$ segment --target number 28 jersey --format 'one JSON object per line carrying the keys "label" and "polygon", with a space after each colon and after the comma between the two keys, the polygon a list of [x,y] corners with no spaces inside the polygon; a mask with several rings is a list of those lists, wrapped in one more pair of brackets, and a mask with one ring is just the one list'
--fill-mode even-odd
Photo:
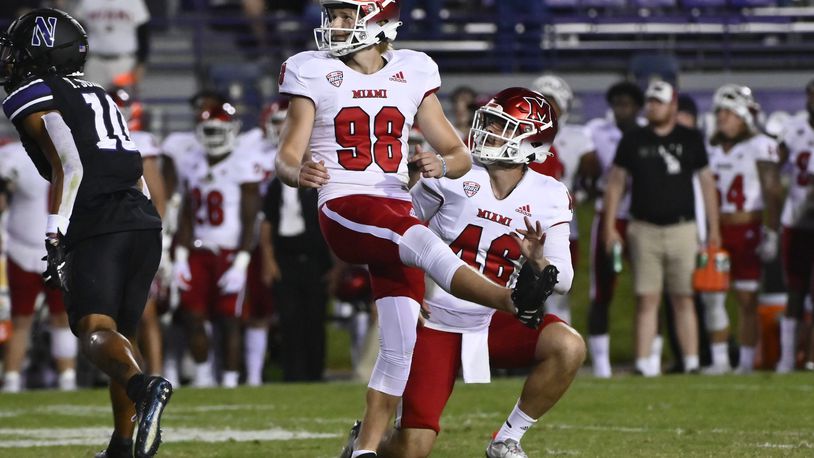
{"label": "number 28 jersey", "polygon": [[[539,221],[547,236],[544,247],[544,256],[561,271],[560,280],[555,289],[559,294],[570,290],[571,264],[569,245],[569,223],[572,218],[572,201],[565,185],[550,177],[528,171],[510,194],[500,201],[494,196],[487,170],[476,162],[467,174],[457,179],[423,179],[412,188],[413,204],[418,218],[429,223],[429,228],[445,242],[466,263],[500,286],[513,286],[524,260],[518,243],[510,234],[517,230],[526,228],[524,218],[528,217],[532,224]],[[453,296],[440,288],[435,288],[425,301],[430,309],[430,322],[435,328],[453,331],[477,331],[487,327],[494,310]],[[562,230],[555,236],[549,231],[555,227]]]}
{"label": "number 28 jersey", "polygon": [[440,77],[436,63],[424,53],[407,50],[395,50],[384,53],[385,66],[374,74],[366,75],[351,69],[340,60],[320,51],[306,51],[289,58],[282,66],[279,78],[280,93],[310,98],[316,106],[316,116],[310,141],[310,151],[315,162],[324,161],[331,177],[328,183],[319,190],[319,204],[347,195],[370,195],[409,200],[407,162],[407,145],[409,133],[419,106],[425,97],[440,88]]}
{"label": "number 28 jersey", "polygon": [[65,238],[69,244],[95,235],[124,231],[161,228],[161,221],[155,209],[142,192],[135,187],[143,172],[141,156],[128,131],[126,120],[102,87],[93,83],[72,77],[50,75],[40,78],[30,78],[24,82],[3,101],[3,110],[18,130],[22,143],[41,176],[47,180],[51,179],[51,166],[33,138],[29,137],[22,125],[23,120],[30,114],[46,111],[58,111],[69,128],[82,170],[75,201],[70,213],[70,224]]}

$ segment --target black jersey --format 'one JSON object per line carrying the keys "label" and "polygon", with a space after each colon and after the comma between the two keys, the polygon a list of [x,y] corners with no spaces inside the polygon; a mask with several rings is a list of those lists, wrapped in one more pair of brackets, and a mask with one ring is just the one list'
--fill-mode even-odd
{"label": "black jersey", "polygon": [[51,75],[27,79],[3,101],[3,111],[16,127],[27,152],[43,177],[50,181],[51,169],[47,159],[34,140],[24,130],[22,122],[30,113],[58,110],[70,130],[78,151],[83,173],[71,214],[66,240],[67,245],[95,235],[122,231],[161,228],[161,221],[153,205],[136,186],[143,172],[141,155],[130,137],[126,121],[113,101],[101,86],[77,78]]}

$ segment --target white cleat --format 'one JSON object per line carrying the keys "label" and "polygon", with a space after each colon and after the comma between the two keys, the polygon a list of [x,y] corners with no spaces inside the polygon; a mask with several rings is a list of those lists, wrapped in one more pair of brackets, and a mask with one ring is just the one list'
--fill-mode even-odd
{"label": "white cleat", "polygon": [[780,360],[777,365],[775,371],[778,374],[786,374],[790,373],[794,371],[794,364],[786,361]]}
{"label": "white cleat", "polygon": [[500,441],[492,440],[486,450],[486,458],[528,458],[528,455],[523,450],[518,442],[512,439],[507,439],[504,441]]}
{"label": "white cleat", "polygon": [[735,376],[736,375],[749,375],[753,374],[753,369],[749,367],[741,366],[739,365],[734,371]]}
{"label": "white cleat", "polygon": [[59,375],[58,382],[58,387],[60,391],[74,391],[77,389],[76,378],[76,373],[74,369],[67,369]]}
{"label": "white cleat", "polygon": [[804,367],[806,371],[814,371],[814,361],[810,361],[806,362]]}
{"label": "white cleat", "polygon": [[22,388],[22,380],[21,376],[19,372],[7,372],[4,377],[4,380],[2,389],[2,393],[17,393],[21,392]]}

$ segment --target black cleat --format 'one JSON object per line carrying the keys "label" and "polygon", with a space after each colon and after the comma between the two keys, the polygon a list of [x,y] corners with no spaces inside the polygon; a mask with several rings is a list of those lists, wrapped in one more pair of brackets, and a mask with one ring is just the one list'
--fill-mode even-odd
{"label": "black cleat", "polygon": [[537,328],[544,313],[545,300],[552,294],[554,286],[557,282],[557,269],[552,265],[548,266],[541,272],[537,272],[530,263],[526,261],[521,269],[511,295],[512,300],[517,310],[517,319],[529,328]]}
{"label": "black cleat", "polygon": [[[358,437],[361,427],[361,421],[357,420],[354,424],[349,433],[347,442],[339,458],[350,458],[354,450],[355,442]],[[376,454],[367,454],[375,458]]]}
{"label": "black cleat", "polygon": [[120,438],[113,436],[110,441],[106,449],[103,450],[94,455],[94,458],[133,458],[133,440]]}
{"label": "black cleat", "polygon": [[171,383],[162,377],[150,377],[144,392],[143,398],[136,405],[136,414],[138,421],[138,430],[135,442],[135,457],[139,458],[155,456],[161,442],[160,420],[164,409],[169,401],[173,391]]}

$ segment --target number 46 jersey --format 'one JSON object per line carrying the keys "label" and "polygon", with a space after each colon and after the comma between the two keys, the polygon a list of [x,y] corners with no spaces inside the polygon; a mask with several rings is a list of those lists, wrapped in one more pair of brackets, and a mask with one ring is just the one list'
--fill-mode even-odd
{"label": "number 46 jersey", "polygon": [[419,106],[425,97],[440,88],[440,78],[436,63],[424,53],[407,50],[395,50],[384,53],[386,64],[376,73],[367,75],[357,72],[326,52],[310,51],[300,53],[290,58],[283,64],[279,77],[280,93],[309,98],[316,106],[316,116],[310,141],[310,151],[315,162],[324,161],[331,177],[330,181],[319,190],[319,204],[338,197],[361,194],[411,200],[405,184],[408,180],[407,165],[407,145],[409,133]]}
{"label": "number 46 jersey", "polygon": [[[519,229],[527,229],[523,218],[528,217],[533,226],[538,220],[546,234],[544,257],[560,271],[559,281],[554,290],[562,294],[570,290],[573,273],[569,245],[569,223],[572,218],[572,201],[565,185],[550,177],[528,171],[510,194],[500,201],[493,194],[488,171],[476,162],[467,174],[457,179],[422,179],[412,189],[413,204],[418,218],[429,223],[429,228],[445,242],[467,264],[501,286],[513,286],[524,260],[518,243],[510,234]],[[453,296],[436,287],[425,301],[430,309],[429,324],[434,328],[456,332],[482,330],[488,326],[494,310]]]}
{"label": "number 46 jersey", "polygon": [[96,235],[122,231],[161,228],[160,218],[152,205],[141,191],[135,188],[143,173],[141,156],[129,133],[126,121],[112,100],[99,85],[76,78],[52,75],[40,78],[32,78],[24,82],[3,101],[3,110],[18,130],[22,143],[41,176],[47,180],[51,179],[51,167],[46,157],[34,140],[26,132],[22,125],[24,119],[35,112],[58,111],[69,128],[75,150],[60,153],[77,155],[82,170],[77,192],[70,214],[70,224],[65,238],[69,244]]}

